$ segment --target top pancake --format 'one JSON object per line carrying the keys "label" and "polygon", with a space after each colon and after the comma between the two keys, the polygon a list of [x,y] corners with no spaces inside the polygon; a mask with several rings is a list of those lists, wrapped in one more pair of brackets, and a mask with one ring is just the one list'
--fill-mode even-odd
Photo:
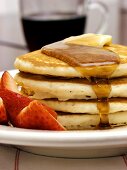
{"label": "top pancake", "polygon": [[[87,53],[88,57],[86,58],[88,59],[83,66],[81,65],[74,65],[70,60],[68,65],[68,61],[64,61],[65,56],[69,53],[65,53],[66,49],[65,48],[62,52],[63,47],[55,49],[55,54],[54,52],[54,48],[56,48],[53,43],[53,45],[45,46],[43,49],[43,54],[41,50],[35,51],[21,56],[16,59],[15,63],[15,67],[21,71],[31,73],[45,75],[57,76],[66,77],[92,77],[90,76],[97,77],[116,77],[127,76],[127,47],[119,45],[113,44],[112,44],[108,46],[104,46],[102,50],[102,48],[94,47],[90,48],[90,50],[96,48],[94,49],[98,49],[95,51],[99,51],[99,56],[98,56],[93,52],[88,49],[86,50],[90,53]],[[71,45],[71,52],[69,55],[73,56],[74,52],[73,52],[77,47],[79,50],[79,54],[81,55],[82,51],[81,53],[80,51],[86,47],[87,46],[79,45]],[[115,56],[119,56],[119,62],[118,64],[118,60],[115,60]],[[57,57],[58,55],[62,56],[62,60],[58,59]],[[66,46],[68,45],[64,45],[64,49]],[[77,52],[76,55],[78,55]],[[104,52],[107,51],[106,53]],[[63,53],[64,55],[61,54]]]}

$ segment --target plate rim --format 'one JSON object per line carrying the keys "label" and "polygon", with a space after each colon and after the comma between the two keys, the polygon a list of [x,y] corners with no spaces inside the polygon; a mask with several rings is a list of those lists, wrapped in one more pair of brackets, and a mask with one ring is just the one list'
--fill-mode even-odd
{"label": "plate rim", "polygon": [[40,130],[34,130],[11,127],[0,125],[0,143],[8,144],[21,145],[30,146],[57,147],[64,147],[79,148],[83,147],[88,148],[93,148],[110,147],[123,146],[127,146],[127,127],[123,128],[117,128],[120,130],[112,129],[111,129],[109,134],[109,130],[97,130],[73,131],[64,131],[60,132],[56,131]]}

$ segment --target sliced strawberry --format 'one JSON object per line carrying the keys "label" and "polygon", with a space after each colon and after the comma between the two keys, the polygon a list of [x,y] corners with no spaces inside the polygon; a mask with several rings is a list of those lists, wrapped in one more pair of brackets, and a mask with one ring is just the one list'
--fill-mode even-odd
{"label": "sliced strawberry", "polygon": [[6,71],[5,71],[2,76],[1,81],[1,88],[4,88],[10,90],[14,92],[19,93],[16,83],[12,76]]}
{"label": "sliced strawberry", "polygon": [[20,112],[16,118],[16,125],[17,127],[33,129],[48,130],[65,130],[65,129],[45,108],[45,106],[44,106],[39,102],[35,100],[33,101],[26,107]]}
{"label": "sliced strawberry", "polygon": [[[19,93],[16,83],[11,75],[10,75],[6,70],[2,76],[0,86],[0,96],[3,100],[6,107],[6,109],[8,113],[8,117],[11,123],[15,126],[17,123],[17,116],[22,110],[23,109],[29,105],[33,100],[27,97],[20,94]],[[42,111],[40,112],[48,113],[53,119],[53,120],[57,118],[57,114],[54,110],[47,106],[38,102],[39,104],[38,103],[39,107],[41,104],[42,108]],[[35,122],[37,121],[35,120],[34,120]],[[56,122],[59,124],[57,121]],[[40,125],[35,125],[38,126]],[[37,107],[36,109],[38,109]]]}
{"label": "sliced strawberry", "polygon": [[8,122],[6,111],[5,106],[4,106],[2,98],[0,98],[0,124],[7,124]]}
{"label": "sliced strawberry", "polygon": [[29,104],[32,100],[30,98],[23,96],[19,94],[6,89],[0,89],[0,96],[3,100],[7,111],[8,113],[9,119],[14,126],[15,122],[15,119],[16,117],[23,108],[29,105]]}
{"label": "sliced strawberry", "polygon": [[[31,101],[33,101],[33,100],[27,97],[22,95],[6,89],[1,89],[0,92],[0,96],[3,100],[7,111],[8,113],[9,119],[14,126],[15,126],[15,121],[16,117],[20,112],[23,109],[27,106],[28,106]],[[47,106],[40,103],[43,107],[48,112],[56,119],[57,115],[57,113]]]}

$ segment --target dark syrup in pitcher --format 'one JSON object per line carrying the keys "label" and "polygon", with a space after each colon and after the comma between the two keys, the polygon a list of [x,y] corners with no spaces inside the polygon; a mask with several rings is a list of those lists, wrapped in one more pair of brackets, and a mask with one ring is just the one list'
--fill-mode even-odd
{"label": "dark syrup in pitcher", "polygon": [[30,51],[36,50],[41,48],[42,46],[61,40],[70,36],[73,36],[82,34],[84,31],[85,26],[86,22],[86,16],[84,15],[78,15],[74,13],[56,13],[46,14],[41,13],[37,14],[33,14],[26,16],[25,15],[22,19],[23,28],[27,44]]}

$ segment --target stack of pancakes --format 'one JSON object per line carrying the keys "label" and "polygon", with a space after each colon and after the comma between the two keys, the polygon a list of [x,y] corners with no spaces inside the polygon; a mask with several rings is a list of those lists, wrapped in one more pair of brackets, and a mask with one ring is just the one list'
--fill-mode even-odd
{"label": "stack of pancakes", "polygon": [[58,121],[69,130],[74,130],[93,129],[105,127],[112,127],[126,125],[127,123],[127,77],[127,47],[119,45],[113,44],[112,45],[110,36],[98,35],[105,41],[97,41],[94,37],[99,36],[92,34],[93,38],[93,42],[89,42],[85,35],[67,39],[62,41],[45,46],[40,50],[35,51],[21,56],[16,59],[15,63],[15,67],[20,71],[14,78],[21,87],[21,92],[26,95],[34,99],[39,100],[54,109],[58,114]]}

